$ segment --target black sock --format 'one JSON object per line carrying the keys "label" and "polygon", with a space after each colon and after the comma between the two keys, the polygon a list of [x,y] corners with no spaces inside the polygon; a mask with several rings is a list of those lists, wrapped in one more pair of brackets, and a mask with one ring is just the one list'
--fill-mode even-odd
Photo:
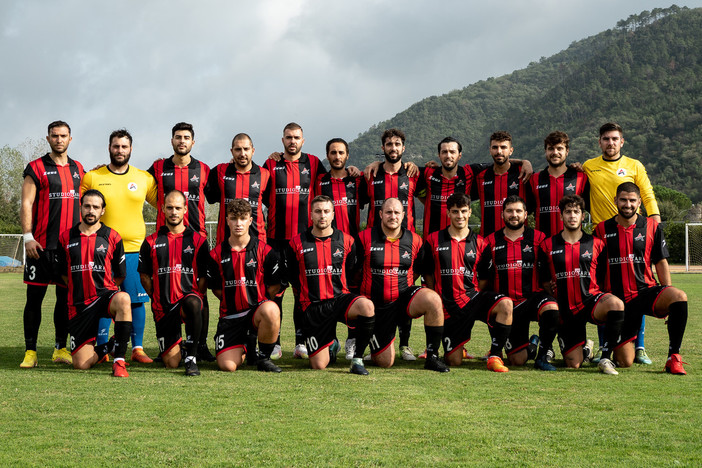
{"label": "black sock", "polygon": [[27,285],[26,298],[26,302],[23,315],[24,330],[25,344],[26,350],[36,351],[38,334],[42,317],[41,309],[43,300],[47,290],[46,286]]}
{"label": "black sock", "polygon": [[56,349],[66,348],[68,332],[68,291],[66,287],[56,286],[56,292],[55,290],[56,300],[54,311],[55,341]]}
{"label": "black sock", "polygon": [[399,329],[399,346],[401,347],[405,346],[409,346],[409,342],[412,324],[412,319],[409,317],[407,317],[406,320],[401,320],[401,321],[398,327]]}
{"label": "black sock", "polygon": [[[258,341],[259,350],[259,354],[260,358],[264,360],[269,359],[273,351],[274,347],[276,343],[265,343]],[[255,352],[255,344],[254,347],[250,352]],[[254,334],[254,339],[256,338]]]}
{"label": "black sock", "polygon": [[186,357],[197,356],[199,341],[201,335],[202,321],[202,301],[198,298],[191,295],[183,299],[182,306],[185,317],[186,345]]}
{"label": "black sock", "polygon": [[668,356],[675,354],[679,354],[682,341],[685,330],[688,317],[688,302],[675,302],[670,305],[668,310],[669,314],[667,322],[668,326],[669,344],[669,351]]}
{"label": "black sock", "polygon": [[552,347],[553,341],[555,339],[557,332],[559,320],[559,310],[546,310],[541,315],[539,319],[539,337],[540,343],[538,351],[537,358],[545,357],[547,351]]}
{"label": "black sock", "polygon": [[496,322],[489,328],[491,340],[490,356],[500,356],[510,332],[511,328],[511,325],[507,325],[497,322]]}
{"label": "black sock", "polygon": [[358,316],[355,321],[354,335],[356,339],[354,358],[362,358],[372,336],[375,324],[375,316],[370,317]]}
{"label": "black sock", "polygon": [[304,314],[298,301],[299,300],[295,299],[295,303],[293,311],[293,319],[295,331],[295,346],[300,345],[305,343],[304,337],[302,331],[302,325],[304,318]]}
{"label": "black sock", "polygon": [[131,321],[115,321],[114,324],[115,336],[115,340],[114,357],[124,359],[126,352],[131,333],[132,325]]}
{"label": "black sock", "polygon": [[[282,326],[283,320],[283,305],[282,307],[283,300],[283,296],[284,295],[280,294],[273,299],[276,304],[277,305],[280,312],[280,323]],[[279,330],[277,339],[275,344],[279,345],[281,344],[280,339],[280,330]]]}
{"label": "black sock", "polygon": [[619,343],[621,339],[621,330],[624,320],[625,313],[624,310],[610,310],[608,313],[604,329],[604,336],[605,340],[602,347],[602,359],[611,359],[612,351]]}
{"label": "black sock", "polygon": [[207,338],[209,327],[209,306],[206,293],[203,297],[202,309],[201,314],[201,327],[199,337],[199,346],[207,346]]}
{"label": "black sock", "polygon": [[[256,358],[257,342],[257,332],[253,327],[247,334],[246,343],[247,361],[253,362]],[[272,352],[273,348],[271,348],[271,352],[268,354],[268,358]],[[271,345],[274,347],[276,343],[275,342]],[[259,348],[259,354],[261,354],[261,350]]]}
{"label": "black sock", "polygon": [[431,356],[438,357],[439,348],[440,348],[444,330],[444,326],[429,326],[425,325],[426,342],[427,358]]}

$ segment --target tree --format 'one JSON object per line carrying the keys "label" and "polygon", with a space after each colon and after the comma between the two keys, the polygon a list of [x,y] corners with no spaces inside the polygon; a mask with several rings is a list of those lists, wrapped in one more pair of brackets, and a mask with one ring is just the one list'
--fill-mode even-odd
{"label": "tree", "polygon": [[0,157],[3,163],[0,166],[0,232],[5,233],[21,233],[21,229],[19,221],[19,212],[21,196],[22,176],[24,168],[28,161],[19,149],[10,147],[6,145],[0,149]]}

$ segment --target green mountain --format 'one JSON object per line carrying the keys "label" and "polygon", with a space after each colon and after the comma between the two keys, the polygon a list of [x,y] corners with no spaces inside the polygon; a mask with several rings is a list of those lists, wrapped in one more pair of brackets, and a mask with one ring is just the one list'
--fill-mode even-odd
{"label": "green mountain", "polygon": [[618,22],[615,28],[571,44],[566,50],[502,77],[488,79],[449,93],[424,99],[389,120],[378,123],[350,143],[351,162],[361,167],[378,157],[382,130],[396,126],[407,133],[407,159],[421,161],[436,158],[436,145],[444,136],[453,135],[463,143],[464,162],[489,162],[488,137],[495,130],[507,130],[513,135],[515,150],[514,157],[530,159],[538,170],[546,165],[543,156],[543,138],[553,130],[567,131],[571,139],[570,160],[580,162],[600,154],[597,139],[599,126],[608,121],[618,122],[625,130],[624,154],[640,159],[646,166],[653,183],[684,192],[694,201],[702,201],[702,103],[702,10],[673,7],[646,11]]}

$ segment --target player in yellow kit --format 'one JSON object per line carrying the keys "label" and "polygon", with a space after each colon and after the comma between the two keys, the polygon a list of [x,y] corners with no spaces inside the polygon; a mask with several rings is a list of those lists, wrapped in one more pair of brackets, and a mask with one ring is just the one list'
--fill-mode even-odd
{"label": "player in yellow kit", "polygon": [[[106,206],[102,221],[120,234],[124,245],[127,275],[121,286],[122,290],[130,294],[131,299],[133,327],[132,332],[132,361],[147,363],[153,362],[143,350],[143,337],[145,322],[145,310],[144,303],[149,301],[149,297],[142,287],[137,270],[139,251],[146,233],[142,211],[145,200],[156,208],[157,200],[157,186],[153,177],[147,172],[129,165],[132,148],[132,137],[126,129],[113,131],[109,140],[110,164],[86,173],[81,184],[81,194],[90,189],[97,189],[105,196]],[[98,345],[107,341],[110,319],[101,319],[99,328]]]}

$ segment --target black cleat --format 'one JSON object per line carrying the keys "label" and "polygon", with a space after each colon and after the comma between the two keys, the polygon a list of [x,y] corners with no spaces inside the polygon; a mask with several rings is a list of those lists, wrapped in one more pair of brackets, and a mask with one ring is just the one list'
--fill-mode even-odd
{"label": "black cleat", "polygon": [[199,376],[200,372],[196,363],[194,360],[188,360],[190,361],[186,361],[184,365],[185,369],[185,375],[188,376]]}
{"label": "black cleat", "polygon": [[246,356],[246,365],[251,366],[256,366],[259,360],[259,355],[260,357],[258,350],[254,348],[253,352],[248,353],[247,351]]}
{"label": "black cleat", "polygon": [[369,375],[369,373],[365,367],[364,366],[361,359],[361,363],[353,362],[350,368],[350,373],[358,375]]}
{"label": "black cleat", "polygon": [[206,344],[204,345],[200,345],[198,348],[197,359],[208,362],[213,362],[217,359],[212,355],[208,348]]}
{"label": "black cleat", "polygon": [[259,371],[279,373],[283,370],[275,364],[269,359],[264,359],[260,358],[257,362],[257,367]]}
{"label": "black cleat", "polygon": [[337,338],[335,337],[332,343],[329,347],[329,352],[330,360],[329,364],[333,364],[336,363],[338,353],[340,349],[340,344]]}
{"label": "black cleat", "polygon": [[434,355],[435,356],[428,356],[425,362],[424,367],[425,369],[439,372],[444,373],[450,371],[449,367],[444,362]]}

